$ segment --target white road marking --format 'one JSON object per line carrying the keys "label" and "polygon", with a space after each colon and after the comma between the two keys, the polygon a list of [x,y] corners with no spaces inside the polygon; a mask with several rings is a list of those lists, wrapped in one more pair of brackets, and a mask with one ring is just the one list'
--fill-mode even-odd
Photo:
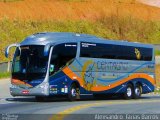
{"label": "white road marking", "polygon": [[0,104],[4,104],[15,103],[15,102],[5,100],[7,99],[5,98],[0,98]]}

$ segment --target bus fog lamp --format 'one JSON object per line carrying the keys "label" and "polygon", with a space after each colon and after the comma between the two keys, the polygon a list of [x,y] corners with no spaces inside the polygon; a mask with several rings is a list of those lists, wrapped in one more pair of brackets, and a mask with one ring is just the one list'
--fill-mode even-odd
{"label": "bus fog lamp", "polygon": [[14,89],[19,87],[17,87],[17,86],[12,84],[12,85],[9,87]]}

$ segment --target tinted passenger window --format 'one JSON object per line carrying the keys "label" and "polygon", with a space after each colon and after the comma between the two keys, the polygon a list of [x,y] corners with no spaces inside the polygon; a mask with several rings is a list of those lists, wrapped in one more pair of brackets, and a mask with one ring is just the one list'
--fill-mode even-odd
{"label": "tinted passenger window", "polygon": [[150,48],[146,48],[130,46],[116,45],[110,44],[90,43],[82,42],[81,44],[81,48],[80,57],[84,57],[97,58],[110,59],[114,59],[131,60],[136,60],[151,61],[152,59],[152,49]]}

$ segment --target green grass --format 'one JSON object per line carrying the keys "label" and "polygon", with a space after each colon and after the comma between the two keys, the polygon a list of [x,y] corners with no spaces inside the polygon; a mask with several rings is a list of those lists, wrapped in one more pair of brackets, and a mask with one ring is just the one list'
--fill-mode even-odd
{"label": "green grass", "polygon": [[[39,32],[49,31],[52,32],[73,32],[91,34],[108,39],[121,40],[127,40],[132,42],[153,43],[153,44],[160,43],[159,41],[160,35],[160,22],[154,21],[144,21],[132,18],[133,17],[124,17],[120,18],[115,15],[111,15],[110,17],[100,17],[102,18],[95,20],[97,21],[77,20],[70,20],[60,21],[56,20],[46,21],[29,21],[31,20],[25,21],[21,21],[17,19],[11,21],[6,18],[0,20],[0,50],[0,62],[7,61],[7,60],[4,56],[4,51],[6,46],[12,43],[20,42],[25,38],[30,35]],[[155,54],[159,54],[159,52],[157,53]]]}
{"label": "green grass", "polygon": [[160,94],[160,87],[159,86],[157,87],[156,88],[154,92],[155,93],[156,93]]}
{"label": "green grass", "polygon": [[8,78],[12,75],[11,74],[10,72],[6,72],[4,73],[0,73],[0,79],[4,78]]}
{"label": "green grass", "polygon": [[155,50],[155,54],[156,56],[160,56],[160,50]]}

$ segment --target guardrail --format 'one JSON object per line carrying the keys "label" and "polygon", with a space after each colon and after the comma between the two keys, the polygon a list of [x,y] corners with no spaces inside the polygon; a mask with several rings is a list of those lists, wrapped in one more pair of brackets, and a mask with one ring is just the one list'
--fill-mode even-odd
{"label": "guardrail", "polygon": [[13,62],[2,62],[4,63],[0,63],[0,72],[9,72],[11,67],[11,63]]}

